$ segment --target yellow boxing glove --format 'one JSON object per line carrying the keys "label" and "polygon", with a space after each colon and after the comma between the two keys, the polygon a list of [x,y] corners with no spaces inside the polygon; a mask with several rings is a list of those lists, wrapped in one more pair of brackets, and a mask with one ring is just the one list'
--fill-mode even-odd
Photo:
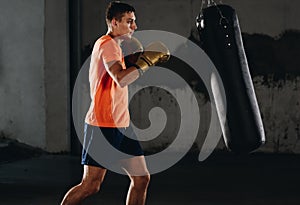
{"label": "yellow boxing glove", "polygon": [[137,57],[137,59],[134,65],[137,69],[141,69],[144,72],[148,70],[150,66],[153,66],[159,63],[167,62],[169,60],[170,56],[170,52],[168,48],[161,42],[153,42],[146,47],[143,52],[136,53]]}
{"label": "yellow boxing glove", "polygon": [[124,56],[124,60],[125,62],[126,68],[128,68],[135,65],[135,63],[137,60],[138,55],[142,52],[143,52],[143,47],[139,40],[137,38],[133,37],[129,38],[131,39],[127,39],[122,42],[121,47]]}

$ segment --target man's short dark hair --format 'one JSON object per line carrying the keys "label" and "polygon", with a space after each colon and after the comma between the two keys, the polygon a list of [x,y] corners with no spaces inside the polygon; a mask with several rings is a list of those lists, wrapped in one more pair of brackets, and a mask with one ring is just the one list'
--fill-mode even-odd
{"label": "man's short dark hair", "polygon": [[106,20],[109,22],[111,22],[112,19],[115,18],[120,22],[125,13],[131,12],[135,12],[135,10],[131,5],[124,3],[119,2],[121,1],[112,1],[114,2],[110,2],[106,10]]}

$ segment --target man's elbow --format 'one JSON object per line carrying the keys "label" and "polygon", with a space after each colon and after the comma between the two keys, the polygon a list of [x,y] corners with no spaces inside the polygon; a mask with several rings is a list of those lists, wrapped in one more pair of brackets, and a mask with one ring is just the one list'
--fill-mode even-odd
{"label": "man's elbow", "polygon": [[128,81],[127,83],[126,78],[122,77],[124,78],[117,78],[115,81],[118,86],[122,88],[126,87],[128,85]]}
{"label": "man's elbow", "polygon": [[139,73],[136,71],[132,72],[131,72],[126,75],[117,78],[117,84],[121,87],[123,88],[124,87],[130,84],[136,80],[139,76]]}
{"label": "man's elbow", "polygon": [[128,84],[125,82],[121,81],[117,84],[122,88],[123,88],[127,86]]}

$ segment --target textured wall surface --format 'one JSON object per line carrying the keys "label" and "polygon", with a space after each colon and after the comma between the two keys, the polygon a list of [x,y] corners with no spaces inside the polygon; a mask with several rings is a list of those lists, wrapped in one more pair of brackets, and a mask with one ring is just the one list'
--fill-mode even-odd
{"label": "textured wall surface", "polygon": [[27,1],[13,0],[11,1],[0,1],[0,40],[1,44],[0,49],[0,129],[2,135],[39,147],[45,148],[45,97],[44,74],[43,65],[44,67],[44,50],[43,46],[44,34],[44,1],[36,0],[31,0],[29,5]]}
{"label": "textured wall surface", "polygon": [[262,150],[274,152],[295,153],[300,153],[300,83],[300,77],[290,79],[275,81],[271,78],[268,79],[269,85],[266,85],[263,77],[255,77],[254,82],[258,100],[263,118],[267,140],[266,144]]}
{"label": "textured wall surface", "polygon": [[53,152],[58,152],[68,150],[70,149],[70,140],[69,136],[70,132],[69,123],[70,119],[69,112],[70,106],[69,95],[69,43],[68,4],[68,0],[45,0],[45,29],[44,48],[45,50],[44,75],[46,105],[45,109],[46,115],[46,150]]}
{"label": "textured wall surface", "polygon": [[[51,0],[42,1],[34,0],[28,1],[13,0],[9,1],[0,1],[0,46],[0,134],[31,145],[54,151],[62,151],[69,150],[69,144],[70,140],[68,122],[69,118],[68,109],[70,109],[68,94],[69,59],[68,52],[68,8],[67,1]],[[300,5],[300,1],[290,0],[222,0],[235,8],[239,17],[249,64],[266,131],[268,143],[261,149],[265,151],[278,152],[299,153],[299,76],[300,26],[298,9]],[[139,30],[149,29],[162,30],[176,33],[196,41],[199,40],[195,24],[195,18],[199,13],[201,1],[160,0],[147,1],[129,0],[136,8],[137,21]],[[82,36],[81,43],[83,54],[86,58],[96,38],[106,32],[106,27],[104,19],[104,9],[109,1],[83,0],[82,5]],[[167,136],[160,138],[161,142],[153,141],[152,145],[168,144],[167,139],[171,142],[174,129],[164,131]],[[201,133],[196,140],[199,147],[204,139],[208,121],[204,120],[200,123]],[[200,97],[203,101],[200,107],[204,116],[209,119],[210,114],[205,97]],[[183,90],[177,90],[180,98],[188,99]],[[186,75],[192,85],[193,76]],[[199,86],[199,96],[205,95]]]}
{"label": "textured wall surface", "polygon": [[69,118],[68,107],[69,90],[68,81],[69,76],[68,63],[69,62],[68,55],[69,51],[68,38],[68,18],[67,1],[57,1],[49,0],[45,1],[37,0],[26,1],[18,0],[0,1],[0,10],[1,14],[0,21],[0,39],[1,44],[0,49],[0,129],[1,137],[6,137],[14,139],[24,143],[50,151],[56,152],[69,149],[68,123]]}
{"label": "textured wall surface", "polygon": [[[254,85],[261,113],[266,135],[266,144],[257,151],[272,153],[300,153],[300,86],[300,77],[290,80],[275,82],[270,78],[271,86],[265,85],[263,77],[258,76],[254,78]],[[188,142],[191,135],[178,136],[178,127],[183,126],[190,127],[189,122],[180,122],[181,116],[180,110],[190,110],[189,113],[184,113],[193,117],[195,110],[191,110],[191,101],[193,96],[184,89],[175,89],[174,99],[185,101],[188,107],[179,109],[176,100],[172,101],[164,99],[158,102],[159,98],[165,99],[168,95],[162,91],[151,93],[152,97],[148,97],[154,88],[139,91],[139,95],[132,99],[131,103],[132,113],[132,119],[138,128],[146,129],[149,126],[157,126],[151,124],[149,120],[153,123],[161,123],[166,125],[162,132],[158,133],[148,133],[149,136],[141,136],[144,137],[151,137],[153,134],[157,136],[156,140],[142,143],[145,149],[151,151],[158,151],[170,145],[176,137],[185,137]],[[200,110],[199,114],[201,118],[198,135],[195,141],[197,147],[201,148],[207,136],[208,128],[210,124],[210,102],[206,100],[200,92],[197,96]],[[164,111],[166,116],[165,118],[162,110],[155,111],[156,115],[149,116],[149,113],[144,113],[146,107],[155,107],[160,106]],[[184,149],[186,145],[184,143],[172,148],[178,150]],[[224,141],[221,139],[217,148],[224,149]],[[137,86],[134,90],[140,90]]]}

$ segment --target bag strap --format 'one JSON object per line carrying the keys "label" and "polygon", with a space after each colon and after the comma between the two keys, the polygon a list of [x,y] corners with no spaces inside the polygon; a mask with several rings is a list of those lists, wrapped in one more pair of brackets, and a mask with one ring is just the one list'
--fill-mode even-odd
{"label": "bag strap", "polygon": [[[201,10],[210,6],[217,6],[217,4],[214,0],[201,0],[201,6],[200,11],[203,11]],[[222,0],[219,0],[219,3],[218,4],[223,4]]]}
{"label": "bag strap", "polygon": [[222,0],[219,0],[219,3],[218,4],[214,1],[216,0],[202,0],[201,3],[200,13],[197,17],[197,22],[199,18],[200,20],[200,16],[204,15],[203,14],[203,9],[211,6],[215,6],[217,9],[220,16],[220,20],[219,24],[223,26],[225,26],[229,23],[227,19],[223,14],[221,10],[218,5],[223,3]]}

